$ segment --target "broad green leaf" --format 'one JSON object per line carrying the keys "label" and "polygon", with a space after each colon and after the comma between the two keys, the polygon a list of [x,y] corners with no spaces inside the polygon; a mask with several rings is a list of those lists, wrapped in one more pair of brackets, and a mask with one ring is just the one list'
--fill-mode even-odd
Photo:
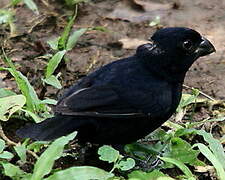
{"label": "broad green leaf", "polygon": [[201,143],[197,143],[192,146],[195,147],[197,146],[203,155],[212,163],[216,170],[219,178],[220,179],[222,180],[225,179],[225,171],[223,167],[224,161],[222,164],[217,158],[209,149],[208,147]]}
{"label": "broad green leaf", "polygon": [[165,177],[169,178],[168,176],[158,170],[154,170],[151,172],[145,172],[138,170],[134,170],[136,171],[132,171],[129,175],[128,173],[129,180],[132,178],[139,180],[158,180],[159,177]]}
{"label": "broad green leaf", "polygon": [[183,128],[179,129],[175,132],[174,136],[177,137],[183,136],[187,135],[196,134],[196,129],[192,129]]}
{"label": "broad green leaf", "polygon": [[[159,142],[155,144],[143,144],[136,142],[137,143],[127,144],[125,147],[125,149],[126,153],[130,155],[139,159],[146,160],[149,156],[153,157],[151,159],[153,162],[156,158],[157,160],[157,155],[159,155],[165,147],[168,144],[163,144],[160,142]],[[153,138],[154,140],[154,137]]]}
{"label": "broad green leaf", "polygon": [[216,157],[218,161],[219,161],[222,165],[225,170],[225,156],[224,149],[222,145],[219,140],[215,139],[212,135],[213,134],[208,133],[203,130],[197,130],[197,134],[203,136],[204,140],[209,144],[209,147],[213,153]]}
{"label": "broad green leaf", "polygon": [[188,178],[194,178],[194,176],[188,167],[182,162],[173,158],[165,157],[158,157],[161,159],[166,162],[171,163],[177,166],[187,177]]}
{"label": "broad green leaf", "polygon": [[166,141],[172,137],[172,135],[167,133],[166,131],[160,128],[157,129],[145,137],[145,139],[153,141],[157,141],[158,140],[162,141]]}
{"label": "broad green leaf", "polygon": [[197,157],[199,153],[199,151],[195,150],[193,150],[191,145],[189,143],[182,139],[177,137],[175,137],[171,139],[171,143],[169,147],[170,151],[164,154],[163,156],[173,158],[177,160],[182,162],[183,163],[187,163],[191,165],[204,165],[204,163],[197,159]]}
{"label": "broad green leaf", "polygon": [[18,146],[14,146],[14,148],[17,154],[23,162],[26,162],[26,149],[24,145],[16,145]]}
{"label": "broad green leaf", "polygon": [[27,78],[21,72],[17,71],[17,73],[16,73],[10,69],[9,70],[11,73],[15,78],[18,86],[22,93],[26,98],[27,105],[29,110],[33,112],[42,110],[40,106],[38,106],[40,100],[39,100],[37,95],[34,89],[29,82]]}
{"label": "broad green leaf", "polygon": [[33,174],[31,180],[41,180],[43,177],[51,172],[53,165],[55,161],[56,160],[61,157],[64,147],[69,141],[74,139],[77,133],[78,132],[75,132],[67,136],[64,136],[55,140],[42,154],[38,159],[34,166]]}
{"label": "broad green leaf", "polygon": [[16,93],[15,93],[10,90],[4,88],[0,88],[0,98],[9,96],[16,95]]}
{"label": "broad green leaf", "polygon": [[62,87],[61,83],[60,82],[57,78],[56,76],[52,75],[51,75],[45,79],[42,79],[45,83],[50,85],[58,89],[61,89]]}
{"label": "broad green leaf", "polygon": [[134,159],[130,158],[125,159],[127,160],[121,160],[118,165],[120,167],[117,167],[123,171],[126,171],[131,169],[135,166],[135,162]]}
{"label": "broad green leaf", "polygon": [[76,44],[78,40],[80,37],[81,36],[89,29],[87,28],[82,28],[78,30],[73,32],[72,35],[71,34],[69,38],[66,46],[66,50],[72,50]]}
{"label": "broad green leaf", "polygon": [[110,162],[108,163],[116,162],[120,156],[119,151],[116,150],[110,146],[106,145],[103,146],[98,149],[98,153],[100,156],[99,158],[100,160]]}
{"label": "broad green leaf", "polygon": [[0,140],[0,153],[4,150],[5,146],[5,141],[1,139]]}
{"label": "broad green leaf", "polygon": [[6,151],[2,151],[4,152],[0,153],[0,159],[11,159],[15,156],[10,152]]}
{"label": "broad green leaf", "polygon": [[45,180],[89,180],[93,179],[100,180],[107,180],[115,175],[112,175],[114,174],[105,171],[101,169],[95,167],[85,166],[81,166],[79,167],[72,167],[68,169],[60,171],[55,173],[49,177],[44,179]]}
{"label": "broad green leaf", "polygon": [[39,15],[39,12],[37,6],[33,0],[23,0],[24,2],[28,7],[30,9],[37,15]]}
{"label": "broad green leaf", "polygon": [[24,106],[26,102],[26,98],[22,95],[12,95],[14,96],[9,96],[1,98],[0,99],[0,120],[5,121],[6,121],[10,118],[12,114],[19,110]]}
{"label": "broad green leaf", "polygon": [[60,51],[55,54],[49,61],[47,67],[46,74],[46,78],[48,78],[53,74],[55,70],[58,66],[66,52],[66,50],[62,50],[64,51]]}
{"label": "broad green leaf", "polygon": [[[20,177],[26,173],[24,172],[18,167],[10,163],[1,161],[2,162],[0,162],[3,167],[4,171],[4,173],[5,175],[10,177],[14,179],[16,179],[12,177],[19,177]],[[20,178],[16,178],[18,179]]]}

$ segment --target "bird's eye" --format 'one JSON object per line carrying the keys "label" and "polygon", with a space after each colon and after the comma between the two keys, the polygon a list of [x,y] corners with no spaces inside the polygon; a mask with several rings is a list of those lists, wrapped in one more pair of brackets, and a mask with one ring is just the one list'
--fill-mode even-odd
{"label": "bird's eye", "polygon": [[192,41],[188,40],[187,40],[183,42],[183,48],[186,50],[191,50],[193,46],[193,45]]}

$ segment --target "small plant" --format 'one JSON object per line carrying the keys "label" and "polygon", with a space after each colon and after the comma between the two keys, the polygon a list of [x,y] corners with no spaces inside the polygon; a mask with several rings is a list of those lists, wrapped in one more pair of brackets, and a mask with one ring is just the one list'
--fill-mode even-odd
{"label": "small plant", "polygon": [[6,9],[0,9],[0,25],[4,24],[10,27],[10,37],[13,37],[16,33],[16,27],[14,23],[14,12],[12,10]]}
{"label": "small plant", "polygon": [[100,155],[99,159],[103,161],[107,161],[109,163],[113,163],[113,167],[111,171],[109,172],[113,172],[116,169],[123,170],[121,171],[126,171],[132,169],[135,165],[135,161],[131,158],[123,159],[125,158],[121,155],[120,155],[119,151],[116,150],[110,146],[106,145],[100,147],[98,151],[99,156]]}
{"label": "small plant", "polygon": [[153,19],[155,20],[153,20],[149,23],[149,27],[150,25],[151,27],[160,25],[160,16],[157,16]]}
{"label": "small plant", "polygon": [[56,140],[49,145],[49,146],[41,155],[37,160],[34,166],[33,173],[27,173],[20,169],[19,167],[7,162],[2,162],[3,167],[5,175],[11,177],[12,179],[25,178],[32,180],[39,180],[43,179],[44,176],[50,173],[53,167],[53,165],[55,161],[56,160],[62,156],[62,153],[65,145],[69,143],[68,142],[75,138],[76,134],[76,132],[73,133],[67,136],[64,136]]}

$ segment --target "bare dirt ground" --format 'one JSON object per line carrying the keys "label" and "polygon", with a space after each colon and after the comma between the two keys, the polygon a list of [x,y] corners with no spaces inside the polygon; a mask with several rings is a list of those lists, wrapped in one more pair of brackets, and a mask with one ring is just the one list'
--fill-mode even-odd
{"label": "bare dirt ground", "polygon": [[[128,56],[133,54],[138,44],[143,40],[147,40],[157,28],[161,27],[178,26],[183,26],[195,29],[212,41],[216,48],[217,52],[210,56],[202,58],[193,65],[186,78],[185,85],[192,86],[198,88],[204,92],[218,99],[225,99],[225,35],[225,0],[201,0],[191,1],[187,0],[173,1],[129,0],[94,0],[80,6],[77,19],[74,26],[74,30],[82,27],[101,26],[107,28],[108,32],[90,31],[80,38],[77,46],[69,54],[70,61],[66,65],[61,78],[63,86],[67,87],[80,77],[102,65],[114,60]],[[43,1],[41,0],[36,2],[40,12],[38,16],[25,6],[21,5],[15,8],[15,18],[16,32],[9,39],[9,30],[0,26],[0,44],[4,46],[12,59],[17,65],[19,70],[28,77],[38,91],[40,79],[43,74],[43,68],[47,62],[42,56],[50,52],[49,48],[46,41],[59,35],[62,31],[66,23],[66,16],[71,13],[71,9],[62,4],[59,0]],[[9,75],[5,74],[1,74],[2,86],[14,88],[15,84]],[[160,16],[160,23],[152,28],[148,23],[154,20],[156,16]],[[50,96],[55,95],[57,90],[49,87],[46,95]],[[1,0],[0,4],[0,8],[4,7],[8,4],[9,0]]]}

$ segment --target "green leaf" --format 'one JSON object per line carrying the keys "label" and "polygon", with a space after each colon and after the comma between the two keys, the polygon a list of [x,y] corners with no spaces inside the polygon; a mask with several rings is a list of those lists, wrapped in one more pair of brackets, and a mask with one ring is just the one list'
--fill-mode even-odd
{"label": "green leaf", "polygon": [[207,122],[220,122],[225,120],[225,117],[218,117],[220,118],[207,119],[201,120],[203,121],[194,122],[190,122],[185,124],[186,128],[193,128],[197,126],[202,125]]}
{"label": "green leaf", "polygon": [[65,0],[66,4],[69,6],[71,6],[79,3],[89,1],[87,0]]}
{"label": "green leaf", "polygon": [[40,100],[39,100],[37,95],[34,89],[31,85],[28,80],[21,72],[17,71],[15,65],[13,64],[11,59],[7,57],[3,49],[3,57],[2,59],[6,65],[10,67],[11,68],[1,68],[1,70],[6,70],[10,72],[11,74],[15,79],[18,86],[22,93],[26,98],[26,101],[28,110],[33,111],[31,112],[39,111],[44,109],[46,108],[42,105],[43,106],[38,105]]}
{"label": "green leaf", "polygon": [[28,115],[31,117],[32,117],[33,120],[37,123],[38,123],[44,120],[46,118],[42,118],[40,117],[36,114],[28,110],[20,109],[23,111]]}
{"label": "green leaf", "polygon": [[46,79],[50,77],[54,72],[55,70],[58,66],[66,52],[66,50],[62,50],[64,51],[60,51],[55,54],[49,61],[47,66],[46,75]]}
{"label": "green leaf", "polygon": [[[158,177],[157,180],[176,180],[174,178],[168,177]],[[184,180],[195,180],[195,178],[193,179],[194,178],[189,178]]]}
{"label": "green leaf", "polygon": [[18,146],[14,146],[14,148],[17,154],[20,158],[22,161],[22,162],[26,162],[26,149],[24,145],[16,145]]}
{"label": "green leaf", "polygon": [[194,89],[191,96],[191,94],[182,94],[182,97],[179,105],[176,111],[178,112],[182,110],[181,109],[189,105],[190,104],[195,102],[197,98],[198,94],[199,96],[199,91],[195,89]]}
{"label": "green leaf", "polygon": [[174,136],[177,137],[183,136],[187,135],[196,134],[196,129],[192,129],[183,128],[179,129],[175,132]]}
{"label": "green leaf", "polygon": [[26,98],[22,95],[16,95],[12,96],[9,96],[1,98],[0,99],[0,120],[5,121],[6,121],[10,118],[12,114],[19,110],[24,106],[26,102]]}
{"label": "green leaf", "polygon": [[170,128],[175,130],[176,131],[183,128],[184,127],[180,125],[169,120],[167,121],[162,125],[165,126],[166,126]]}
{"label": "green leaf", "polygon": [[168,176],[158,170],[154,170],[151,172],[145,172],[137,170],[135,171],[133,171],[129,174],[128,175],[129,179],[133,178],[139,180],[158,180],[159,177],[165,177],[169,178]]}
{"label": "green leaf", "polygon": [[11,6],[15,6],[23,0],[11,0]]}
{"label": "green leaf", "polygon": [[43,106],[38,105],[40,100],[39,100],[37,95],[34,89],[31,85],[26,77],[20,72],[16,70],[16,68],[12,62],[12,60],[6,56],[6,55],[3,50],[3,54],[5,56],[2,58],[4,62],[5,63],[11,68],[1,68],[1,70],[6,70],[10,72],[11,74],[15,79],[18,86],[22,93],[26,98],[26,101],[28,110],[32,111],[33,112],[43,110],[45,109],[45,106],[41,105]]}
{"label": "green leaf", "polygon": [[[137,143],[127,144],[125,147],[125,149],[126,153],[130,155],[139,159],[146,160],[147,157],[151,156],[154,158],[151,158],[153,162],[156,158],[157,160],[157,155],[159,155],[164,148],[165,150],[165,146],[167,146],[167,144],[161,144],[161,142],[159,142],[155,144],[143,144],[136,142]],[[153,138],[154,140],[154,137]]]}
{"label": "green leaf", "polygon": [[149,26],[152,26],[150,27],[155,26],[160,24],[160,16],[156,16],[154,20],[149,23]]}
{"label": "green leaf", "polygon": [[95,167],[85,166],[81,166],[79,167],[72,167],[68,169],[60,171],[55,173],[49,177],[44,179],[45,180],[81,180],[88,180],[95,179],[102,180],[106,180],[114,176],[113,174],[105,171],[101,169]]}
{"label": "green leaf", "polygon": [[13,37],[16,33],[16,27],[14,23],[14,14],[12,10],[4,10],[0,9],[0,24],[4,24],[4,23],[10,27],[10,37]]}
{"label": "green leaf", "polygon": [[163,156],[173,158],[177,160],[182,162],[183,163],[187,163],[191,165],[204,165],[204,163],[197,159],[197,157],[199,153],[199,151],[195,150],[193,150],[191,145],[189,143],[182,139],[177,137],[175,137],[171,139],[171,143],[169,147],[170,147],[170,151],[163,154]]}
{"label": "green leaf", "polygon": [[13,154],[7,151],[3,151],[0,155],[0,159],[11,159],[15,156]]}
{"label": "green leaf", "polygon": [[33,0],[23,0],[24,2],[28,7],[30,9],[37,15],[39,15],[39,12],[37,6],[34,2]]}
{"label": "green leaf", "polygon": [[0,140],[0,153],[4,150],[5,146],[5,141],[1,139]]}
{"label": "green leaf", "polygon": [[58,37],[47,41],[48,45],[54,50],[58,50],[58,42],[60,38],[61,37]]}
{"label": "green leaf", "polygon": [[14,179],[13,177],[17,177],[19,179],[18,177],[20,177],[26,173],[24,172],[18,167],[10,163],[1,161],[2,162],[0,162],[3,167],[4,171],[4,173],[5,175],[10,177]]}
{"label": "green leaf", "polygon": [[81,36],[89,29],[87,28],[82,28],[78,30],[73,32],[71,36],[70,34],[70,36],[67,43],[66,47],[66,51],[67,49],[68,51],[73,49],[77,42],[80,37]]}
{"label": "green leaf", "polygon": [[10,90],[4,88],[0,88],[0,98],[9,96],[16,95],[16,93],[15,93]]}
{"label": "green leaf", "polygon": [[42,104],[46,104],[55,105],[57,104],[57,101],[53,99],[48,98],[46,99],[41,101]]}
{"label": "green leaf", "polygon": [[34,169],[33,174],[31,180],[40,180],[46,175],[50,173],[54,163],[54,161],[61,157],[64,147],[69,141],[74,139],[77,133],[78,132],[75,132],[67,136],[64,136],[60,138],[55,140],[45,151],[38,159],[34,166]]}
{"label": "green leaf", "polygon": [[211,149],[213,153],[216,157],[218,161],[222,164],[222,165],[225,170],[225,156],[224,149],[222,145],[219,140],[218,140],[214,138],[213,138],[212,134],[208,133],[203,130],[197,130],[197,134],[203,136],[204,140],[209,144],[209,148]]}
{"label": "green leaf", "polygon": [[219,178],[217,179],[225,179],[225,172],[223,167],[224,161],[222,164],[217,158],[209,149],[208,147],[201,143],[197,143],[192,146],[195,147],[197,146],[203,155],[212,163],[216,170]]}
{"label": "green leaf", "polygon": [[43,147],[49,144],[49,142],[43,141],[36,141],[32,143],[27,146],[27,149],[31,150],[35,152],[40,152]]}
{"label": "green leaf", "polygon": [[145,137],[145,139],[153,141],[160,141],[165,142],[172,138],[174,136],[170,133],[168,133],[164,130],[160,128],[159,128],[155,130],[151,133]]}
{"label": "green leaf", "polygon": [[72,16],[69,21],[65,27],[63,32],[58,42],[58,49],[61,50],[65,50],[66,48],[67,43],[69,38],[69,35],[70,33],[76,18],[77,14],[78,7],[76,4],[75,9]]}
{"label": "green leaf", "polygon": [[61,89],[62,87],[61,83],[60,82],[57,78],[56,76],[52,75],[46,78],[47,79],[42,79],[45,83],[50,85],[58,89]]}
{"label": "green leaf", "polygon": [[88,29],[93,30],[104,32],[108,32],[109,31],[106,27],[102,26],[96,26]]}
{"label": "green leaf", "polygon": [[188,178],[194,178],[194,176],[188,167],[182,162],[173,158],[165,157],[158,157],[161,159],[166,162],[171,163],[177,166],[187,177]]}
{"label": "green leaf", "polygon": [[120,156],[119,151],[116,150],[110,146],[106,145],[103,146],[98,149],[98,154],[100,155],[99,159],[103,161],[106,161],[110,163],[115,162],[119,159]]}
{"label": "green leaf", "polygon": [[0,24],[4,24],[4,23],[8,24],[13,20],[13,16],[14,16],[13,12],[9,10],[6,10],[0,9]]}
{"label": "green leaf", "polygon": [[121,160],[118,164],[119,167],[117,167],[123,171],[126,171],[131,169],[135,166],[135,162],[134,159],[130,158],[125,159],[127,160]]}
{"label": "green leaf", "polygon": [[39,100],[37,95],[34,89],[29,82],[27,78],[21,72],[17,72],[16,75],[12,70],[8,70],[12,73],[16,80],[18,86],[22,93],[26,98],[27,106],[28,106],[28,110],[33,111],[31,112],[39,111],[43,109],[42,107],[38,106],[40,100]]}

